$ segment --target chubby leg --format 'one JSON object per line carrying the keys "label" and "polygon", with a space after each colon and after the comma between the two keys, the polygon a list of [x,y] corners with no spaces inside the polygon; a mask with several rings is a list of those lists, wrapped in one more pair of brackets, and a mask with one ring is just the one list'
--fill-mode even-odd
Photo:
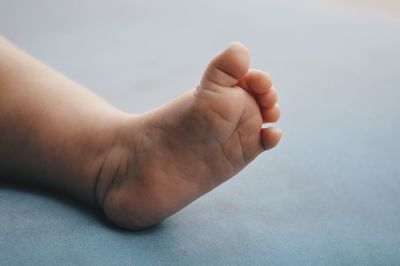
{"label": "chubby leg", "polygon": [[94,185],[96,178],[94,171],[101,163],[104,151],[110,146],[115,134],[115,130],[128,115],[117,110],[92,92],[38,61],[14,46],[4,38],[0,37],[0,177],[16,178],[60,189],[96,206]]}

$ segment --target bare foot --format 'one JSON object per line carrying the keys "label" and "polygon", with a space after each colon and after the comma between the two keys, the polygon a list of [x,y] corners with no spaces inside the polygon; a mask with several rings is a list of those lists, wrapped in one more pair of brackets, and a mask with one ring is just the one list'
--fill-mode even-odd
{"label": "bare foot", "polygon": [[241,44],[233,43],[211,61],[199,85],[174,101],[160,108],[145,114],[128,118],[122,127],[108,152],[99,172],[96,193],[97,200],[107,216],[117,224],[125,228],[136,229],[147,227],[158,223],[234,175],[262,152],[275,146],[279,141],[281,134],[280,130],[275,128],[262,128],[262,122],[274,122],[278,120],[280,111],[277,103],[277,94],[268,75],[260,70],[249,70],[249,57],[247,49]]}

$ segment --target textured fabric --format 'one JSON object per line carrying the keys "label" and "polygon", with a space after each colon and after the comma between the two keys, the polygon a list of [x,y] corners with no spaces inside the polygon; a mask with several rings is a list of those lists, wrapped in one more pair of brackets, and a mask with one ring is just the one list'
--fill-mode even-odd
{"label": "textured fabric", "polygon": [[0,184],[0,265],[132,265],[163,264],[186,265],[200,264],[231,265],[265,264],[276,265],[400,265],[400,259],[400,73],[400,24],[326,9],[313,9],[286,1],[147,1],[111,1],[101,4],[97,1],[0,1],[0,29],[3,34],[25,50],[89,87],[125,111],[138,113],[146,111],[173,98],[196,84],[209,58],[231,41],[238,40],[248,45],[252,55],[252,67],[269,70],[280,93],[282,116],[278,124],[285,134],[278,148],[259,157],[247,168],[232,179],[151,230],[136,232],[120,230],[107,223],[100,215],[80,203],[44,190],[11,184]]}

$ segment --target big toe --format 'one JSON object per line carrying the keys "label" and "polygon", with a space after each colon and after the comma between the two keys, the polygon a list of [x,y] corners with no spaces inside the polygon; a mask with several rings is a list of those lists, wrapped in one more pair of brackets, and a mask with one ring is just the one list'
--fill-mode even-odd
{"label": "big toe", "polygon": [[213,58],[210,62],[202,78],[201,83],[201,87],[207,88],[211,85],[212,86],[216,85],[221,86],[228,87],[236,85],[241,78],[247,73],[249,69],[249,65],[250,61],[248,49],[242,44],[238,42],[234,42]]}

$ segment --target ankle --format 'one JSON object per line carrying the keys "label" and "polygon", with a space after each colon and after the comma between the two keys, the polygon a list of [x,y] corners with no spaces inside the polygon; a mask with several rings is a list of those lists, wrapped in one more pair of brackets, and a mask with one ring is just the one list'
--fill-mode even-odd
{"label": "ankle", "polygon": [[118,185],[121,178],[127,176],[132,169],[134,155],[135,153],[135,143],[140,133],[141,127],[138,122],[140,116],[134,115],[126,115],[123,117],[119,117],[113,126],[111,132],[112,132],[104,143],[107,143],[99,153],[96,159],[96,164],[93,173],[95,180],[93,185],[95,194],[94,196],[97,207],[98,205],[103,211],[105,208],[105,201],[108,195],[110,188]]}

